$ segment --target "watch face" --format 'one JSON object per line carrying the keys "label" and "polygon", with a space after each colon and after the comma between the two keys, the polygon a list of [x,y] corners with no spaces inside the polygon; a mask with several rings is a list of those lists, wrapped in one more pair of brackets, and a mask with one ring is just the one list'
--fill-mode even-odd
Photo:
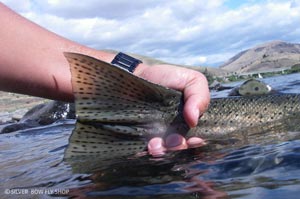
{"label": "watch face", "polygon": [[114,59],[113,59],[111,63],[114,65],[118,66],[132,73],[134,71],[138,64],[142,63],[142,61],[128,55],[121,52],[119,52]]}

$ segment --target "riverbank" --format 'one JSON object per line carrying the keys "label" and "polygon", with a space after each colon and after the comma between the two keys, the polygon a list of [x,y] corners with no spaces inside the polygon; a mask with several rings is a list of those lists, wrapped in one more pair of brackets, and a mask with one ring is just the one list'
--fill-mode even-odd
{"label": "riverbank", "polygon": [[0,124],[6,123],[11,121],[18,120],[30,109],[34,106],[41,103],[48,101],[47,99],[35,97],[24,95],[6,92],[0,91]]}

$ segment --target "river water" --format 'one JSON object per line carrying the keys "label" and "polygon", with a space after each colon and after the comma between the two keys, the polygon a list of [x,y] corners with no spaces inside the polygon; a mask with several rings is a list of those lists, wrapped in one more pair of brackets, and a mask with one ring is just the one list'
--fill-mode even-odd
{"label": "river water", "polygon": [[[300,198],[300,139],[271,145],[250,145],[235,149],[228,149],[216,151],[205,151],[200,148],[169,153],[164,157],[156,158],[146,155],[139,157],[133,157],[97,162],[97,168],[90,172],[80,173],[76,172],[76,168],[63,160],[64,153],[69,137],[74,126],[74,120],[65,120],[52,125],[0,135],[0,198],[105,198],[109,199],[126,198],[168,198],[172,199],[181,198],[268,198],[277,199],[281,198]],[[270,84],[275,90],[288,93],[300,93],[300,74],[294,74],[263,79],[266,83]],[[212,93],[212,97],[226,96],[228,91]],[[240,83],[230,83],[235,86]],[[90,163],[83,163],[88,167]]]}

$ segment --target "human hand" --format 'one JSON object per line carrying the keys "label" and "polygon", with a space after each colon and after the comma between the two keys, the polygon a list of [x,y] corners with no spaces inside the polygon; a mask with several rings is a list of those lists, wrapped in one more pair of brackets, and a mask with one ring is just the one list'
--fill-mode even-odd
{"label": "human hand", "polygon": [[[184,105],[183,114],[186,122],[190,127],[194,127],[197,125],[199,117],[204,113],[207,108],[209,103],[210,97],[207,80],[204,75],[197,71],[181,67],[174,66],[170,65],[156,65],[149,67],[142,65],[137,67],[135,74],[143,78],[166,87],[178,90],[184,92]],[[151,139],[148,144],[148,149],[149,153],[155,156],[161,155],[170,150],[179,150],[189,148],[189,147],[200,146],[204,144],[204,140],[200,138],[196,137],[192,137],[187,140],[180,134],[174,133],[167,136],[164,141],[162,137],[156,137]]]}

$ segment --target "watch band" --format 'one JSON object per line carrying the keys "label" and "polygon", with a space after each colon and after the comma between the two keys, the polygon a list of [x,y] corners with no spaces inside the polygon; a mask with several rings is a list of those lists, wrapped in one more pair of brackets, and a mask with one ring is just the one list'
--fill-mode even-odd
{"label": "watch band", "polygon": [[128,55],[121,52],[119,52],[112,61],[111,64],[115,65],[124,69],[132,73],[133,73],[135,69],[142,61]]}

